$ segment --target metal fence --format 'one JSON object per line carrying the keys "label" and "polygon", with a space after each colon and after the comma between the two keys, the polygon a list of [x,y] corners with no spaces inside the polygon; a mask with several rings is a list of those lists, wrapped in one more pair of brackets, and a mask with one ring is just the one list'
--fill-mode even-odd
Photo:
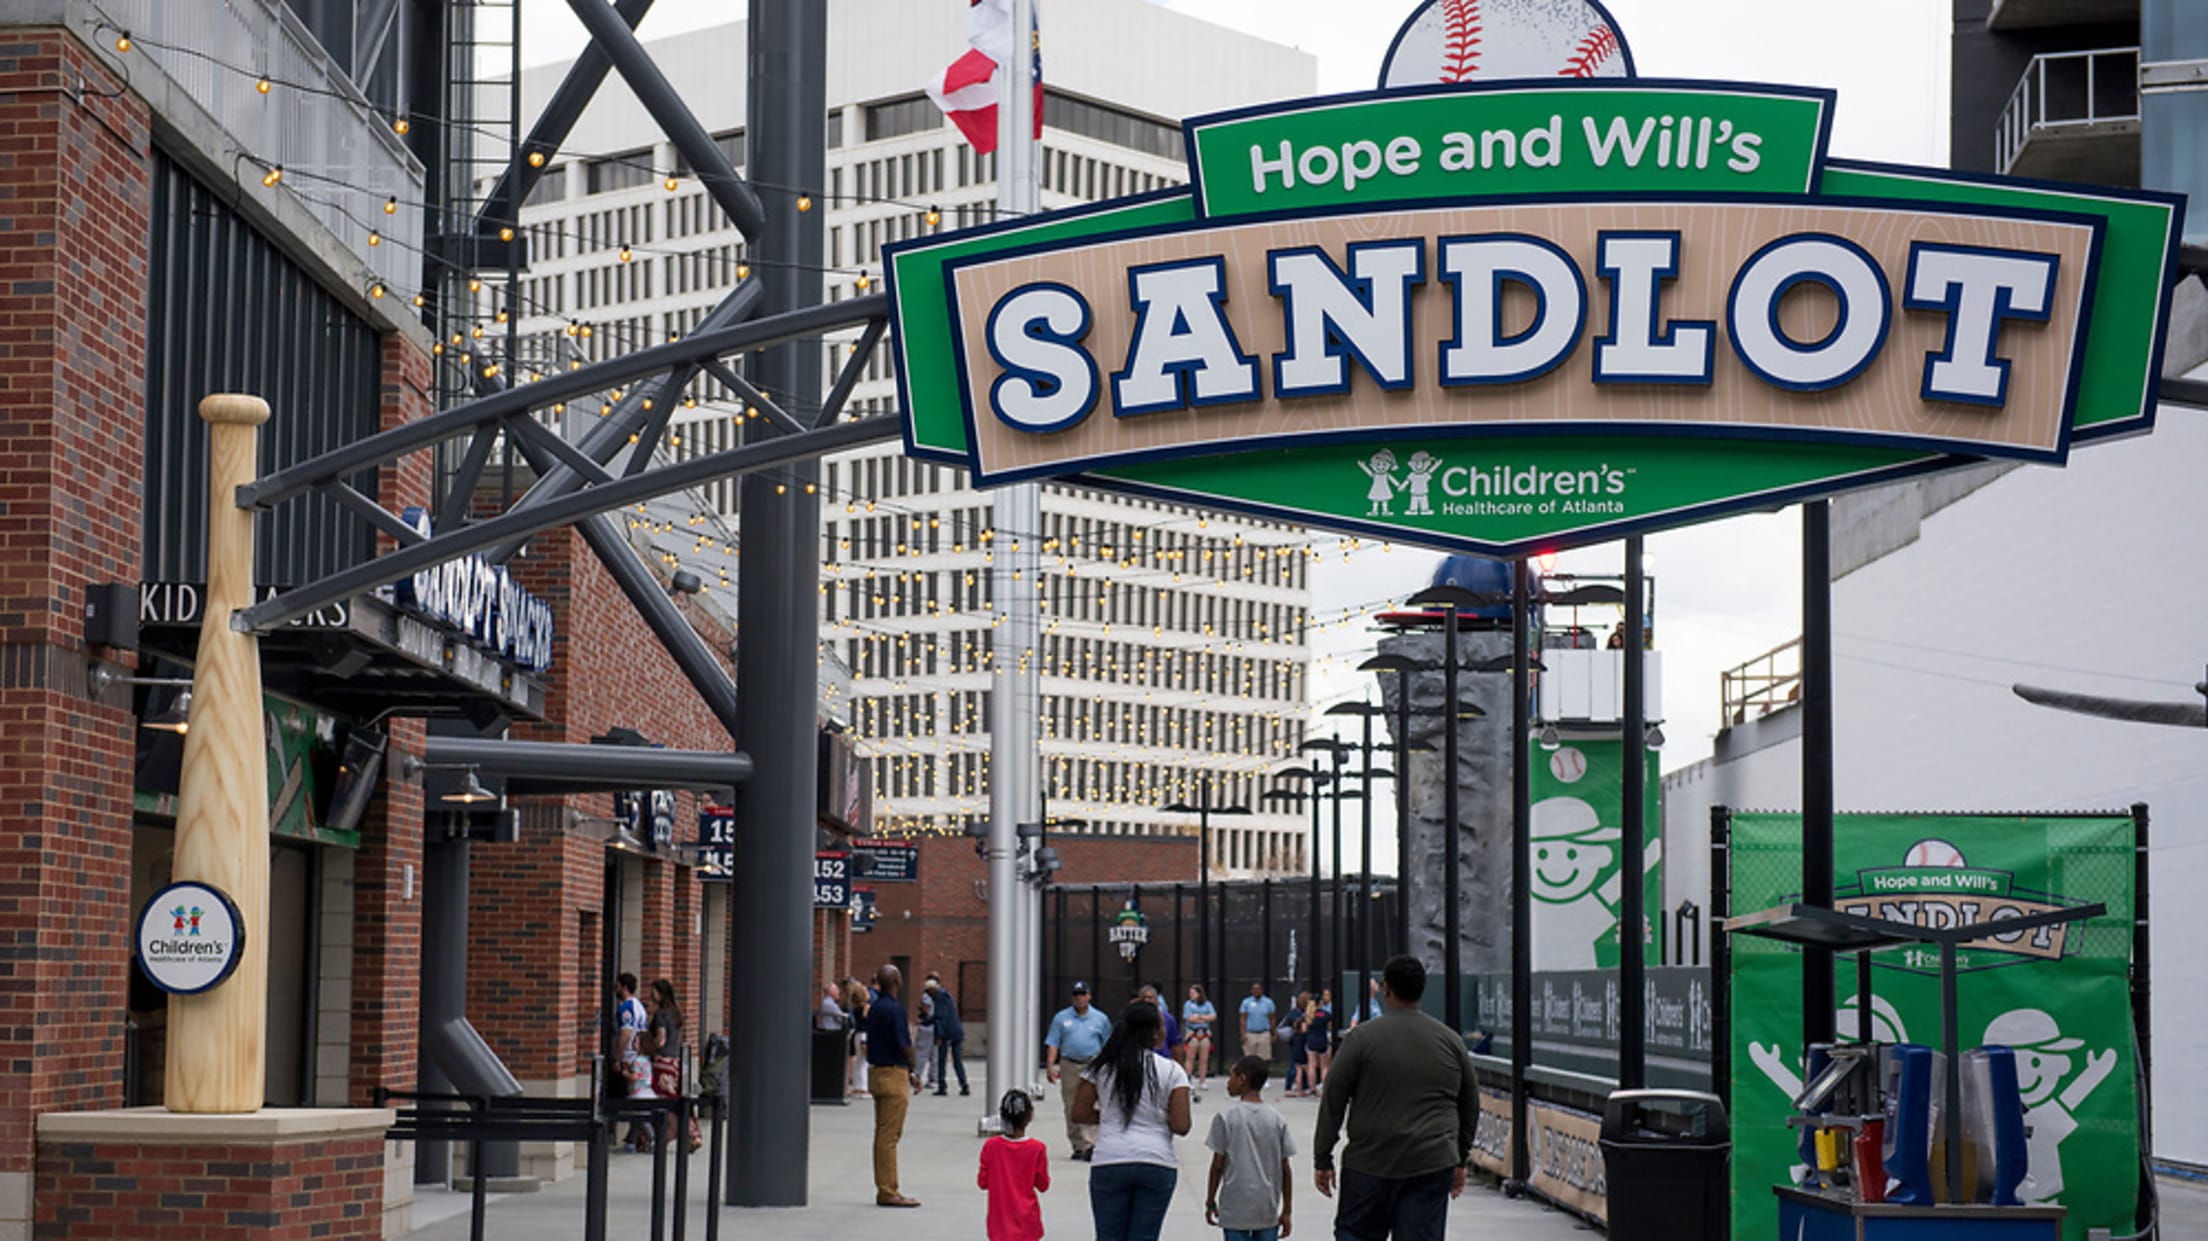
{"label": "metal fence", "polygon": [[[1307,878],[1215,883],[1057,886],[1045,894],[1043,1003],[1046,1016],[1064,1004],[1074,981],[1087,981],[1104,1010],[1115,1013],[1143,983],[1157,986],[1176,1016],[1190,984],[1201,983],[1225,1021],[1255,982],[1280,1004],[1299,991],[1331,987],[1339,996],[1353,990],[1360,961],[1375,975],[1395,949],[1396,892],[1393,878],[1374,877],[1370,897],[1361,897],[1357,877],[1344,875],[1338,897],[1331,877],[1315,885]],[[1129,956],[1112,932],[1131,899],[1142,916],[1143,943]],[[1368,906],[1364,946],[1360,948],[1359,900]]]}

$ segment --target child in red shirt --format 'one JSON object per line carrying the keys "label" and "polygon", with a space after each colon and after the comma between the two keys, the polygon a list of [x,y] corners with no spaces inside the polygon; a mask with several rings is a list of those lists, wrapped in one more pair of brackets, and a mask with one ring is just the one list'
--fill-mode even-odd
{"label": "child in red shirt", "polygon": [[1038,1194],[1050,1188],[1047,1153],[1044,1143],[1026,1138],[1026,1130],[1033,1116],[1033,1104],[1023,1090],[1008,1091],[1000,1103],[1002,1135],[990,1137],[981,1150],[976,1186],[989,1194],[985,1229],[989,1241],[1039,1241],[1044,1232]]}

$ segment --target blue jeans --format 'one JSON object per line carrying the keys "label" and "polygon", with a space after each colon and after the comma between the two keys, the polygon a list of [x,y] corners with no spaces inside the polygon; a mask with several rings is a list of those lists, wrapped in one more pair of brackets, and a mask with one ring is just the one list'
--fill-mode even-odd
{"label": "blue jeans", "polygon": [[1177,1169],[1152,1164],[1132,1163],[1094,1166],[1089,1175],[1089,1186],[1096,1241],[1157,1241],[1177,1183]]}
{"label": "blue jeans", "polygon": [[1223,1229],[1224,1241],[1278,1241],[1280,1229],[1276,1226],[1257,1230],[1245,1230]]}

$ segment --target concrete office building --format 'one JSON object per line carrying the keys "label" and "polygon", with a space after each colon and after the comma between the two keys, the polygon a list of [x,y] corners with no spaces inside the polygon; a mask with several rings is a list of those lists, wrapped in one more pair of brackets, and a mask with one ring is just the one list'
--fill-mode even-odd
{"label": "concrete office building", "polygon": [[[1142,836],[1191,832],[1190,817],[1161,810],[1210,786],[1214,804],[1247,804],[1259,814],[1214,822],[1214,869],[1249,877],[1308,869],[1303,822],[1257,801],[1259,775],[1294,757],[1308,718],[1309,556],[1301,529],[1050,484],[1042,498],[1042,650],[1007,654],[1041,661],[1044,794],[1050,815],[1086,819],[1089,833]],[[995,651],[989,576],[992,552],[1019,534],[994,528],[991,494],[966,487],[961,472],[906,459],[895,444],[835,457],[824,468],[822,640],[854,673],[850,716],[871,769],[878,830],[918,834],[955,832],[988,814],[986,698]],[[520,288],[523,331],[543,356],[601,356],[689,330],[748,268],[743,246],[627,89],[609,80],[523,212],[536,256]],[[1052,208],[1179,185],[1185,177],[1179,117],[1316,91],[1314,57],[1134,0],[1041,6],[1045,75],[1042,206]],[[830,6],[828,184],[805,188],[826,216],[830,297],[878,290],[884,244],[995,219],[995,160],[976,154],[920,90],[965,48],[963,10],[885,0],[833,0]],[[647,42],[650,52],[739,168],[745,153],[744,25],[737,23]],[[709,486],[687,512],[663,504],[639,520],[665,559],[697,567],[711,594],[729,585],[734,557],[718,524],[737,504],[733,482]],[[694,385],[664,451],[675,458],[735,444],[746,406],[716,380]],[[853,394],[854,413],[891,411],[896,393],[885,351]],[[555,64],[523,72],[524,116],[539,108],[566,68]]]}

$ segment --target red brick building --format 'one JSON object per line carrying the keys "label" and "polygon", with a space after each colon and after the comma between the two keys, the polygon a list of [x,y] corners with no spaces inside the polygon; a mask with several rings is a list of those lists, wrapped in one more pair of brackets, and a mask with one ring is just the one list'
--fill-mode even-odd
{"label": "red brick building", "polygon": [[[162,1101],[167,999],[133,964],[130,931],[140,906],[171,877],[180,737],[163,729],[189,680],[205,575],[208,449],[196,402],[212,392],[252,392],[273,406],[261,440],[264,473],[431,414],[453,363],[415,310],[427,242],[422,127],[396,126],[425,88],[359,47],[334,57],[280,0],[201,6],[61,1],[19,8],[43,24],[0,28],[0,582],[0,933],[11,945],[0,967],[0,1049],[16,1068],[0,1087],[0,1237],[213,1235],[379,1237],[408,1229],[415,1153],[354,1118],[352,1136],[293,1140],[247,1121],[208,1123],[192,1143],[120,1109]],[[439,801],[440,772],[408,769],[427,743],[426,717],[516,739],[584,743],[623,728],[663,746],[727,753],[732,743],[580,539],[560,531],[536,539],[511,572],[552,614],[555,643],[546,667],[376,590],[338,602],[262,640],[272,810],[266,1099],[271,1108],[365,1109],[378,1089],[417,1085],[425,956],[463,952],[471,975],[466,1016],[530,1093],[579,1093],[599,1049],[606,941],[618,968],[675,982],[693,1047],[724,1025],[729,902],[697,864],[698,796],[676,796],[673,842],[627,841],[608,793],[513,799],[503,838],[473,844],[466,942],[423,942],[423,904],[437,840],[474,818]],[[258,519],[259,582],[272,590],[316,579],[394,545],[392,537],[325,495],[292,500]],[[421,453],[361,474],[351,485],[394,513],[436,499],[432,456]],[[821,913],[815,954],[824,978],[851,970],[847,914]],[[349,744],[375,737],[385,749],[364,797],[348,800]],[[525,1172],[564,1175],[573,1151],[523,1150]],[[692,608],[692,622],[725,654],[735,638],[713,612]],[[404,22],[436,15],[428,0],[402,0]]]}
{"label": "red brick building", "polygon": [[[918,879],[909,883],[871,883],[876,917],[872,931],[852,936],[850,950],[862,976],[879,963],[895,963],[910,979],[936,972],[957,998],[964,1021],[988,1022],[987,869],[970,838],[950,836],[919,837]],[[1199,859],[1196,837],[1143,837],[1066,834],[1049,838],[1064,864],[1057,878],[1066,883],[1132,882],[1151,883],[1195,882]],[[978,1046],[968,1047],[969,1056],[979,1054]]]}

